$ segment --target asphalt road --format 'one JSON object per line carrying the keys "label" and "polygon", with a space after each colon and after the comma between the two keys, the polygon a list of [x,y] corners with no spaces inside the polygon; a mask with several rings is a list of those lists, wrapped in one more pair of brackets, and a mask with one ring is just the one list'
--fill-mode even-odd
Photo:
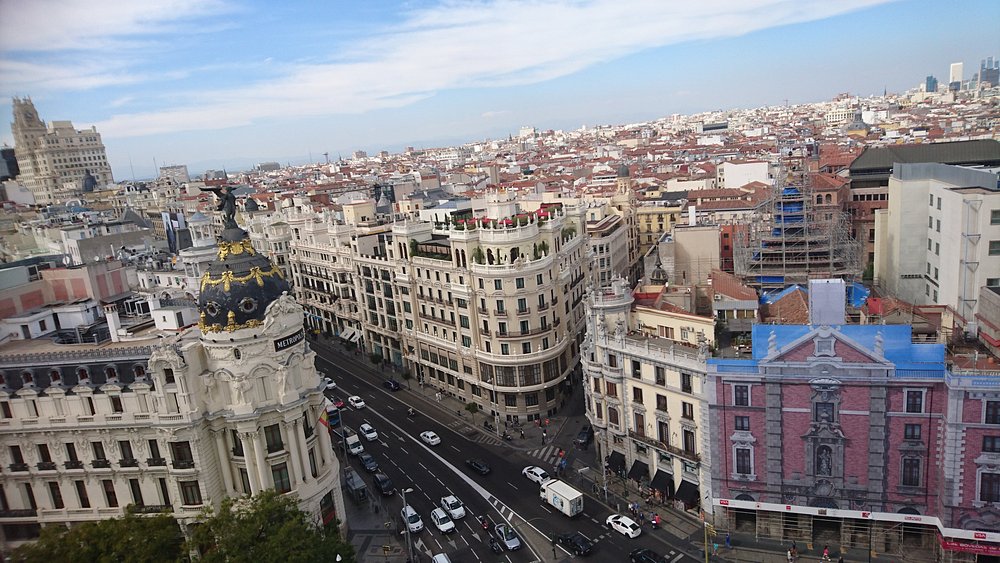
{"label": "asphalt road", "polygon": [[[628,538],[603,526],[605,520],[612,512],[585,492],[584,513],[571,520],[538,499],[538,485],[521,475],[522,468],[537,464],[551,473],[552,466],[517,449],[478,443],[450,428],[451,417],[435,409],[421,409],[421,401],[413,401],[418,416],[408,419],[405,399],[413,395],[406,391],[392,392],[382,386],[385,376],[360,357],[315,347],[317,354],[317,368],[334,379],[338,387],[326,395],[345,399],[351,395],[360,395],[367,404],[362,410],[346,406],[341,411],[343,424],[355,430],[364,422],[371,424],[380,433],[378,442],[363,441],[366,451],[372,454],[383,472],[391,478],[398,491],[411,488],[405,499],[420,515],[424,522],[424,530],[412,535],[414,550],[427,555],[446,552],[453,561],[516,561],[553,560],[552,538],[558,534],[578,531],[596,544],[591,559],[602,561],[628,561],[629,552],[637,548],[649,548],[664,556],[664,562],[693,563],[702,557],[689,543],[662,530],[652,530],[647,526],[637,539]],[[523,549],[496,555],[488,548],[487,537],[478,520],[483,514],[496,523],[513,523],[521,538]],[[431,510],[437,506],[440,498],[454,493],[466,506],[467,516],[456,522],[455,533],[443,534],[430,521]],[[393,497],[382,497],[382,511],[401,530],[399,516],[403,501],[400,494]],[[465,460],[480,457],[492,468],[490,475],[482,476],[466,468]],[[430,429],[441,437],[441,444],[429,447],[419,439],[419,433]],[[371,484],[370,475],[354,456],[350,456],[352,466]],[[555,552],[557,558],[568,557],[568,553],[558,546]],[[381,497],[373,486],[369,486],[370,495]]]}

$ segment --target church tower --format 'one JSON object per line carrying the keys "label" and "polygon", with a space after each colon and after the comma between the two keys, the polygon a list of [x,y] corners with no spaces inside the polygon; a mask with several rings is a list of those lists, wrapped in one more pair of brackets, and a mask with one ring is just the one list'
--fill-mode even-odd
{"label": "church tower", "polygon": [[639,252],[640,248],[637,218],[637,210],[638,204],[628,166],[623,163],[618,168],[616,180],[616,192],[612,198],[612,204],[619,212],[627,229],[629,274],[627,279],[636,280],[640,274],[636,269],[642,267],[639,263]]}
{"label": "church tower", "polygon": [[290,295],[290,286],[277,266],[255,250],[246,231],[232,225],[222,233],[216,258],[201,276],[198,303],[202,336],[205,419],[216,439],[225,495],[256,494],[268,488],[298,496],[302,508],[319,520],[343,519],[343,500],[339,484],[339,462],[335,456],[327,428],[320,421],[326,401],[315,365],[315,354],[307,344],[303,323],[303,310]]}

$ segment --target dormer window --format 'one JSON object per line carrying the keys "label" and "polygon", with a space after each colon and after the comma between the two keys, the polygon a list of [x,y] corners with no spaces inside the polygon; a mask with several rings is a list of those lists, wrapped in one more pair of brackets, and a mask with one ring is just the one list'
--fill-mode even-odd
{"label": "dormer window", "polygon": [[175,384],[175,379],[173,371],[171,368],[164,368],[164,376],[166,384]]}
{"label": "dormer window", "polygon": [[133,373],[136,378],[140,378],[145,377],[146,374],[144,366],[140,365],[133,366]]}
{"label": "dormer window", "polygon": [[31,373],[29,372],[22,372],[22,380],[24,385],[32,385],[33,383],[33,377]]}
{"label": "dormer window", "polygon": [[116,368],[110,366],[105,369],[106,377],[108,382],[117,381],[118,376]]}
{"label": "dormer window", "polygon": [[52,383],[56,383],[61,381],[61,376],[59,371],[57,370],[51,370],[50,373],[50,379]]}
{"label": "dormer window", "polygon": [[89,371],[85,368],[78,368],[77,373],[79,382],[83,383],[89,380]]}

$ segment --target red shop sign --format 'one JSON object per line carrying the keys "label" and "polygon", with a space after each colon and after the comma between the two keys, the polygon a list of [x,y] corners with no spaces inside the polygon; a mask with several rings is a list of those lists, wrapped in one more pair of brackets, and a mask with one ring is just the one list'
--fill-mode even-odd
{"label": "red shop sign", "polygon": [[1000,544],[978,544],[958,541],[946,540],[942,538],[940,543],[943,549],[962,552],[973,553],[981,555],[996,556],[1000,555]]}

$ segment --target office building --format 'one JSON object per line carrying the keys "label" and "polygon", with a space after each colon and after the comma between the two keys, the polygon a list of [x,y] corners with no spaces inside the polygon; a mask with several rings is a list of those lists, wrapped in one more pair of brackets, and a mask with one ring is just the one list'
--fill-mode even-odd
{"label": "office building", "polygon": [[114,182],[113,176],[100,135],[94,127],[84,130],[76,130],[70,121],[54,121],[48,124],[41,120],[30,98],[13,98],[13,120],[11,127],[15,143],[15,152],[20,172],[19,180],[31,190],[38,204],[51,204],[65,201],[84,191],[93,191],[96,186],[104,186]]}

